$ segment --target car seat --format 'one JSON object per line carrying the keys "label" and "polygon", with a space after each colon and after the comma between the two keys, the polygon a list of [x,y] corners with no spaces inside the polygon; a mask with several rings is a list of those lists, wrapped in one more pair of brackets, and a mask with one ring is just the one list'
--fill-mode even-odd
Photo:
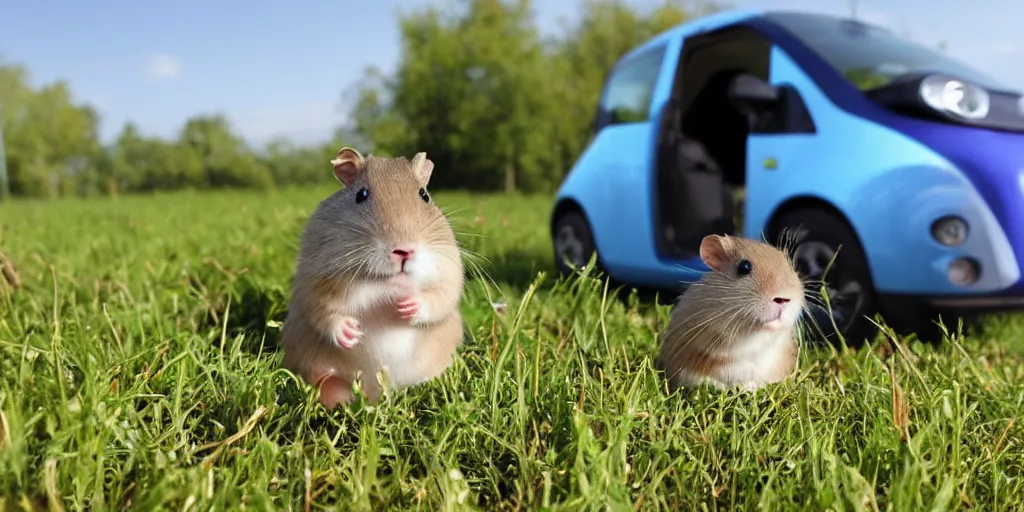
{"label": "car seat", "polygon": [[[689,192],[688,200],[693,204],[691,211],[702,212],[701,220],[707,220],[706,228],[717,234],[730,234],[735,232],[734,217],[735,213],[735,203],[732,188],[724,178],[722,168],[707,150],[706,145],[695,139],[684,136],[679,148],[681,168],[680,174]],[[678,207],[675,212],[682,212]],[[684,223],[686,218],[679,221]],[[692,222],[697,219],[688,219]]]}
{"label": "car seat", "polygon": [[729,89],[734,79],[744,71],[740,70],[725,70],[716,74],[706,82],[687,109],[683,119],[683,132],[689,136],[702,142],[708,154],[718,163],[727,183],[737,185],[745,183],[746,161],[746,143],[749,131],[748,118],[735,107],[728,94]]}

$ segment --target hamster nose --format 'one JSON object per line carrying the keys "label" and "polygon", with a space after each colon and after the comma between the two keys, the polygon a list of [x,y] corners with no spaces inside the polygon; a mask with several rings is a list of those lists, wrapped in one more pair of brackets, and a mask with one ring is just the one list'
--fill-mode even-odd
{"label": "hamster nose", "polygon": [[391,258],[397,263],[402,263],[411,257],[414,252],[410,249],[394,249],[391,254]]}
{"label": "hamster nose", "polygon": [[783,305],[787,304],[790,300],[790,299],[782,297],[775,297],[773,300],[776,304]]}

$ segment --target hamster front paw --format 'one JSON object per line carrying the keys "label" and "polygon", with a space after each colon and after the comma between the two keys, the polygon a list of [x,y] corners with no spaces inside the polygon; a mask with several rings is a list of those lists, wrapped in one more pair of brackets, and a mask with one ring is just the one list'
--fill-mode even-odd
{"label": "hamster front paw", "polygon": [[408,321],[412,321],[420,311],[420,303],[417,297],[413,296],[409,296],[399,300],[397,305],[399,314],[402,319]]}
{"label": "hamster front paw", "polygon": [[359,321],[351,317],[343,317],[335,326],[333,334],[333,340],[336,345],[342,348],[350,348],[356,345],[360,340],[363,334]]}

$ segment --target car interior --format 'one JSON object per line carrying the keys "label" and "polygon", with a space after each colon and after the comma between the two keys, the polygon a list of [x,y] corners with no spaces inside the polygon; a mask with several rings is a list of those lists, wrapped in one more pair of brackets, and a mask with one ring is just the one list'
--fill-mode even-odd
{"label": "car interior", "polygon": [[745,29],[729,29],[723,31],[697,35],[686,40],[672,93],[663,113],[659,136],[655,199],[658,248],[663,256],[684,259],[698,256],[701,238],[709,234],[734,234],[740,230],[746,173],[746,145],[751,119],[730,97],[730,91],[747,83],[740,78],[756,77],[767,82],[771,43],[757,34]]}

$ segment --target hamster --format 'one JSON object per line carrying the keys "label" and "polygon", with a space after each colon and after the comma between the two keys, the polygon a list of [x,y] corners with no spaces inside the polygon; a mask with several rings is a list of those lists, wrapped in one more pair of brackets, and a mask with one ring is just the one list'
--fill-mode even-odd
{"label": "hamster", "polygon": [[730,236],[708,235],[702,241],[699,255],[711,270],[679,296],[667,327],[662,333],[659,353],[654,363],[657,370],[664,371],[671,387],[695,387],[706,382],[721,390],[737,387],[750,391],[786,378],[796,369],[798,352],[794,329],[805,307],[804,285],[786,253],[773,246],[755,240]]}
{"label": "hamster", "polygon": [[335,177],[345,186],[318,204],[304,229],[294,275],[290,304],[282,329],[283,366],[319,389],[319,400],[327,409],[352,402],[352,384],[358,379],[366,398],[374,404],[383,391],[377,377],[380,371],[392,390],[409,387],[435,378],[453,363],[455,352],[462,343],[464,334],[460,305],[465,281],[460,249],[448,220],[426,190],[434,165],[422,151],[411,159],[364,157],[356,150],[345,146],[332,161]]}

